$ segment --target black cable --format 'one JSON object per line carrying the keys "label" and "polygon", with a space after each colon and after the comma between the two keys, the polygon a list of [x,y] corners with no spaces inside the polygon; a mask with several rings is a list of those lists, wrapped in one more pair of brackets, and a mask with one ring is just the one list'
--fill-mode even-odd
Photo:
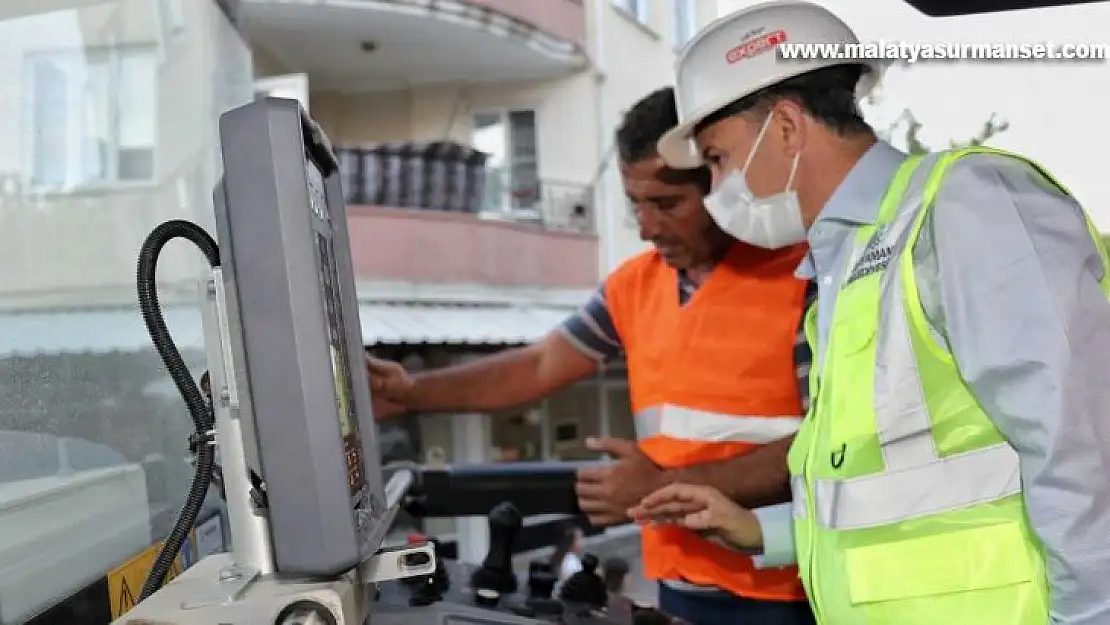
{"label": "black cable", "polygon": [[195,433],[189,440],[196,453],[195,473],[186,500],[169,535],[164,542],[146,579],[137,601],[145,600],[162,586],[189,532],[195,524],[213,477],[215,462],[215,451],[213,444],[214,415],[175,345],[164,320],[157,295],[156,272],[159,255],[166,244],[176,238],[183,238],[192,242],[202,251],[211,267],[220,267],[219,248],[211,236],[196,224],[181,220],[172,220],[159,225],[146,238],[139,253],[136,281],[140,311],[153,343],[186,405],[194,423]]}

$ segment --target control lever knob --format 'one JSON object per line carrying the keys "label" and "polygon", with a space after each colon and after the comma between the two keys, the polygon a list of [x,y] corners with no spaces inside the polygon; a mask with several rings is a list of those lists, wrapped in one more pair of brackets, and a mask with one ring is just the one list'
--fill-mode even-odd
{"label": "control lever knob", "polygon": [[522,606],[513,610],[519,615],[533,618],[538,617],[561,616],[563,612],[563,604],[558,600],[551,597],[558,578],[551,564],[544,560],[532,560],[529,565],[529,572],[528,581],[529,595]]}
{"label": "control lever knob", "polygon": [[560,596],[565,602],[585,605],[595,609],[603,608],[607,604],[608,593],[603,580],[596,572],[599,562],[597,557],[592,554],[585,554],[582,559],[582,569],[571,576],[565,581],[561,589]]}
{"label": "control lever knob", "polygon": [[489,535],[489,551],[481,566],[473,573],[470,582],[476,593],[476,598],[480,597],[487,603],[495,592],[497,596],[517,592],[518,582],[512,567],[512,556],[516,538],[523,526],[523,517],[517,508],[510,502],[501,502],[488,513]]}
{"label": "control lever knob", "polygon": [[529,598],[534,599],[550,599],[558,579],[550,563],[543,560],[532,560],[529,565],[529,574],[528,578],[529,594]]}

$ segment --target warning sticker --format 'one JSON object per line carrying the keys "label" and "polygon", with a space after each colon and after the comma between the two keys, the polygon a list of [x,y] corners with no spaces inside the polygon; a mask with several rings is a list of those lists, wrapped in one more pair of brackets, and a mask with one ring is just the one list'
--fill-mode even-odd
{"label": "warning sticker", "polygon": [[197,558],[201,559],[208,555],[225,551],[224,538],[221,517],[217,515],[198,525],[195,530],[196,537],[195,542],[197,553]]}
{"label": "warning sticker", "polygon": [[183,543],[181,551],[181,556],[183,560],[183,564],[185,569],[189,568],[195,564],[197,560],[196,550],[197,538],[196,528],[193,528],[187,536]]}
{"label": "warning sticker", "polygon": [[[108,587],[111,609],[111,618],[115,620],[134,607],[137,602],[144,583],[163,543],[159,542],[153,545],[143,552],[111,571],[107,576]],[[172,580],[184,571],[183,557],[179,553],[175,558],[167,577],[167,581]]]}

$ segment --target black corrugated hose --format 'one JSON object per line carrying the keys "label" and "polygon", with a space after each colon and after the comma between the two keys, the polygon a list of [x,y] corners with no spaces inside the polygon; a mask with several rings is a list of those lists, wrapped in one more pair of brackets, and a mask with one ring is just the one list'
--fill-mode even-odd
{"label": "black corrugated hose", "polygon": [[172,220],[159,225],[147,236],[139,252],[136,283],[140,310],[153,343],[183,399],[194,422],[196,433],[191,441],[196,457],[194,477],[185,502],[170,533],[159,552],[144,584],[137,601],[145,600],[162,586],[189,532],[195,524],[213,477],[215,462],[215,450],[212,443],[214,416],[173,341],[162,315],[157,293],[156,271],[159,255],[166,244],[176,238],[184,238],[195,244],[205,256],[210,266],[214,268],[220,265],[219,248],[211,236],[196,224],[182,220]]}

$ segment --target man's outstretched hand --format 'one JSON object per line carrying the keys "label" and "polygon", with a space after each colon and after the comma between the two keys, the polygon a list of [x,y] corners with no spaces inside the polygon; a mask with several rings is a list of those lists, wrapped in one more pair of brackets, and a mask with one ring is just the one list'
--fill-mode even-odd
{"label": "man's outstretched hand", "polygon": [[648,495],[636,506],[628,510],[628,515],[639,523],[654,523],[679,525],[693,531],[717,537],[735,547],[747,551],[760,550],[763,545],[763,534],[758,520],[752,512],[737,505],[713,487],[684,484],[670,484]]}
{"label": "man's outstretched hand", "polygon": [[380,421],[394,417],[408,411],[408,402],[415,384],[413,377],[398,363],[390,361],[382,360],[367,356],[366,363],[375,419]]}
{"label": "man's outstretched hand", "polygon": [[576,491],[579,507],[593,525],[598,527],[622,524],[630,521],[626,511],[637,504],[647,495],[663,485],[665,478],[663,470],[651,461],[639,448],[636,442],[618,438],[588,438],[586,444],[589,449],[606,453],[615,459],[615,463],[580,470],[577,475]]}

